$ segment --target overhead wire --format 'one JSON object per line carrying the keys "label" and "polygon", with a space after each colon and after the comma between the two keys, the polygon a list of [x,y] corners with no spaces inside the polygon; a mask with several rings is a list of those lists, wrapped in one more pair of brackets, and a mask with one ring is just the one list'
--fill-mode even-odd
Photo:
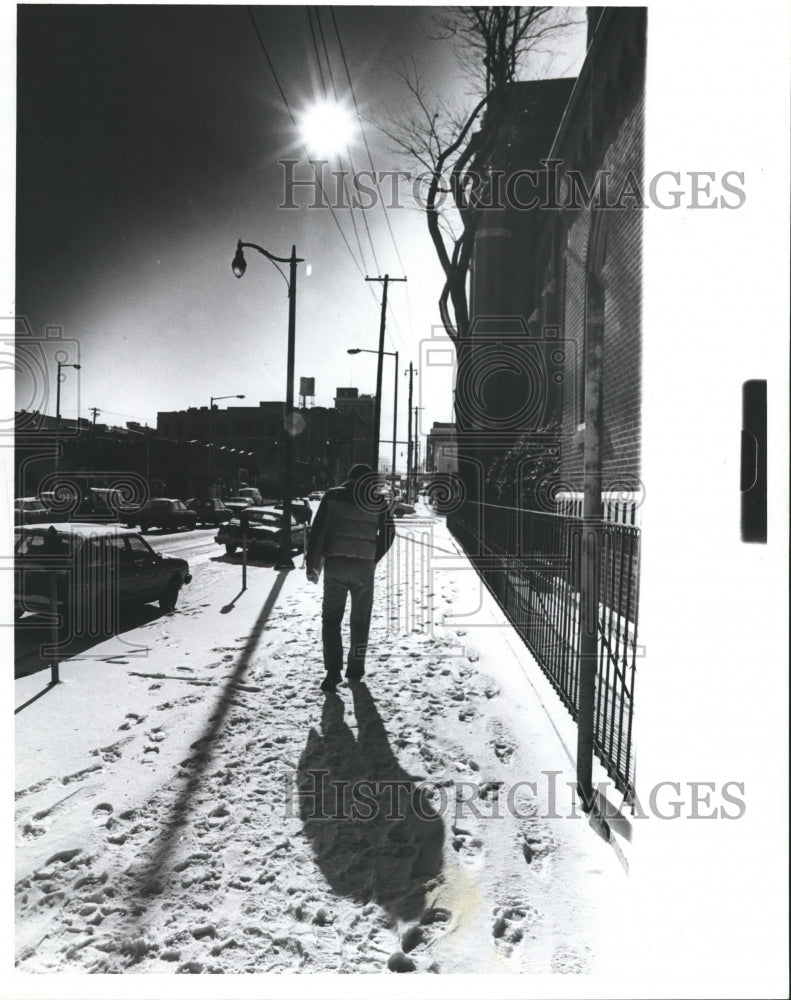
{"label": "overhead wire", "polygon": [[[350,198],[346,180],[345,171],[341,170],[341,176],[350,214],[354,235],[363,265],[364,270],[368,270],[367,264],[362,246],[356,220]],[[321,85],[322,94],[326,102],[328,96],[328,92],[323,73],[320,54],[313,23],[310,6],[306,9]],[[334,97],[337,103],[337,93],[327,50],[325,43],[324,48],[324,54],[327,67],[327,73],[331,84]],[[317,9],[314,14],[317,22],[317,26],[323,40],[323,35]]]}
{"label": "overhead wire", "polygon": [[[366,133],[349,66],[339,27],[333,5],[329,8],[341,58],[355,109],[369,164],[385,219],[398,262],[403,274],[406,275],[406,269],[401,256],[379,180],[379,175],[376,169]],[[392,305],[388,303],[391,314],[396,326],[396,330],[400,335],[400,328],[396,317],[392,310]],[[408,312],[411,326],[411,308],[409,302],[408,284],[407,293]],[[402,346],[406,346],[402,340]]]}
{"label": "overhead wire", "polygon": [[[347,61],[340,36],[334,11],[330,8],[347,79],[358,119],[361,123],[361,131],[379,196],[399,263],[404,271],[403,264],[382,196],[368,141],[363,127]],[[247,10],[255,34],[275,83],[282,102],[288,114],[295,131],[299,133],[299,126],[279,78],[273,62],[257,24],[252,9],[248,5]],[[361,266],[347,237],[333,207],[324,190],[320,175],[314,171],[316,182],[347,250],[361,277],[366,278],[365,267]],[[408,349],[403,339],[397,319],[392,308],[392,303],[388,300],[388,308],[403,348]],[[379,301],[371,284],[365,282],[375,302]],[[302,147],[308,162],[312,162],[308,151],[303,143]],[[324,87],[323,76],[319,60],[319,72]],[[360,242],[358,237],[361,258],[365,264]],[[328,59],[326,44],[325,53]]]}
{"label": "overhead wire", "polygon": [[[252,10],[248,5],[247,11],[260,46],[263,52],[281,98],[296,131],[300,131],[295,117],[276,72],[275,68],[255,20]],[[365,278],[365,271],[360,265],[337,217],[330,201],[326,196],[320,177],[314,170],[316,182],[344,243],[360,275]],[[309,154],[303,143],[303,149],[309,162],[311,162]]]}
{"label": "overhead wire", "polygon": [[[331,85],[336,102],[339,100],[334,78],[326,40],[320,16],[320,8],[315,6],[315,15],[318,28],[321,39]],[[381,271],[377,257],[373,240],[371,234],[365,209],[360,205],[362,217],[376,270]],[[350,147],[346,143],[346,152],[353,177],[357,175]],[[350,212],[354,218],[353,203],[349,195],[344,172],[344,189],[349,200]]]}

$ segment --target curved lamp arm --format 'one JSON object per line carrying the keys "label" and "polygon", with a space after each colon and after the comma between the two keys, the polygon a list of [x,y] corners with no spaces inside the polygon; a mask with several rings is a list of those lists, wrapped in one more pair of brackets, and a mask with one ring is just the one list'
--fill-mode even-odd
{"label": "curved lamp arm", "polygon": [[286,282],[290,295],[291,291],[291,286],[289,280],[278,265],[279,263],[288,264],[295,268],[297,263],[303,262],[305,258],[297,258],[294,253],[288,258],[276,256],[257,244],[239,240],[237,244],[237,251],[232,263],[232,269],[234,274],[239,278],[243,276],[246,270],[246,262],[243,252],[244,248],[250,248],[255,250],[267,258],[272,262]]}

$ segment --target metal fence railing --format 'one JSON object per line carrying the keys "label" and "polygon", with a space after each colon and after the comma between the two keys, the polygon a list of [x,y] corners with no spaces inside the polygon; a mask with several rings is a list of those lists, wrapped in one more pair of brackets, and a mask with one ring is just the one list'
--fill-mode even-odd
{"label": "metal fence railing", "polygon": [[[449,527],[465,549],[487,585],[553,685],[575,720],[578,716],[580,645],[580,593],[583,528],[589,526],[578,516],[467,504],[448,518]],[[639,583],[640,528],[607,519],[599,524],[599,594],[597,670],[594,715],[594,751],[628,803],[634,799],[634,755],[632,725],[636,666]]]}

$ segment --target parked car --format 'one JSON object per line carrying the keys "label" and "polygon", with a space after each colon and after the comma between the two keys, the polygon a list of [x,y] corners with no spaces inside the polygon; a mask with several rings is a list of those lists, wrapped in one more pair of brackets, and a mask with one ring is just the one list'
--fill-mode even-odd
{"label": "parked car", "polygon": [[119,520],[126,521],[126,517],[130,512],[125,503],[125,498],[119,490],[111,488],[91,487],[81,499],[70,515],[73,520],[101,523],[115,522]]}
{"label": "parked car", "polygon": [[156,498],[150,500],[138,509],[136,513],[126,518],[126,522],[129,527],[139,523],[141,534],[156,526],[164,531],[177,530],[181,528],[194,529],[197,522],[197,513],[193,510],[188,510],[182,500],[164,498]]}
{"label": "parked car", "polygon": [[[313,512],[306,498],[293,498],[291,501],[291,512],[298,524],[304,524],[308,525],[312,522]],[[283,500],[278,500],[271,503],[276,509],[283,510]]]}
{"label": "parked car", "polygon": [[53,519],[49,510],[39,498],[35,497],[25,497],[14,500],[14,521],[15,525],[42,523],[51,523]]}
{"label": "parked car", "polygon": [[[248,523],[246,534],[246,546],[248,550],[259,548],[275,552],[280,549],[282,534],[284,530],[284,518],[283,511],[274,507],[251,507],[245,509],[243,514]],[[228,523],[220,526],[214,541],[225,546],[227,554],[232,554],[242,547],[243,526],[241,517],[235,515]],[[292,516],[290,534],[291,549],[300,552],[304,549],[305,530]]]}
{"label": "parked car", "polygon": [[392,512],[395,517],[400,518],[408,514],[415,514],[415,508],[413,505],[400,500],[397,500],[393,505]]}
{"label": "parked car", "polygon": [[224,503],[225,507],[231,511],[233,517],[237,517],[240,511],[252,506],[251,502],[248,498],[241,496],[234,496],[225,500]]}
{"label": "parked car", "polygon": [[115,525],[84,524],[72,522],[19,527],[15,533],[15,618],[19,620],[25,612],[50,611],[53,584],[58,609],[66,623],[74,627],[79,623],[90,623],[92,631],[110,621],[114,601],[121,605],[158,601],[163,612],[175,608],[182,585],[190,583],[189,565],[184,559],[165,556],[153,550],[138,532]]}
{"label": "parked car", "polygon": [[261,506],[263,501],[262,496],[258,489],[251,487],[240,487],[238,491],[238,496],[249,499],[252,506]]}
{"label": "parked car", "polygon": [[232,511],[228,509],[222,501],[214,498],[196,498],[188,501],[187,508],[195,512],[197,516],[197,524],[211,524],[216,526],[229,520],[232,515]]}
{"label": "parked car", "polygon": [[68,521],[79,504],[79,499],[74,491],[62,488],[57,491],[40,491],[38,498],[50,514],[49,523]]}

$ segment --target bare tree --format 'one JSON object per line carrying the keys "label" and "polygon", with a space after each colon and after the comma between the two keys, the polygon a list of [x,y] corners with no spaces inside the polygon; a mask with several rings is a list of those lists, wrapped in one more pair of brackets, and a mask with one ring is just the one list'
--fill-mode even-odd
{"label": "bare tree", "polygon": [[424,169],[423,203],[429,234],[445,278],[438,305],[445,330],[459,351],[469,324],[467,280],[476,226],[480,215],[481,173],[476,169],[491,149],[497,137],[501,118],[491,98],[507,85],[530,71],[532,61],[578,21],[573,8],[544,7],[450,7],[435,19],[439,38],[454,39],[460,59],[478,85],[478,96],[471,111],[458,112],[442,99],[428,97],[414,63],[400,74],[411,99],[411,109],[389,125],[378,125],[399,152],[407,154]]}

